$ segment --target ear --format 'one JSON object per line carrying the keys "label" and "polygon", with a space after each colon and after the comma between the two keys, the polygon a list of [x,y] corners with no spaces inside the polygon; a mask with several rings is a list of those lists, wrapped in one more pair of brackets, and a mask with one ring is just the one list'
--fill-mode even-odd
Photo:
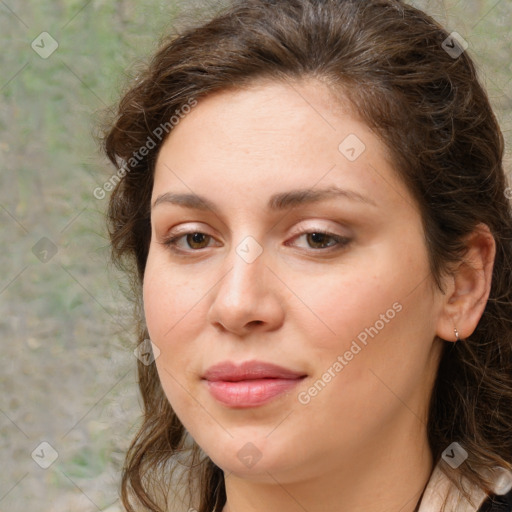
{"label": "ear", "polygon": [[486,224],[480,223],[466,239],[467,252],[462,262],[458,263],[450,275],[452,279],[442,300],[442,309],[437,322],[436,334],[444,340],[456,342],[455,327],[458,331],[460,339],[468,338],[474,331],[482,315],[490,293],[496,248],[495,240]]}

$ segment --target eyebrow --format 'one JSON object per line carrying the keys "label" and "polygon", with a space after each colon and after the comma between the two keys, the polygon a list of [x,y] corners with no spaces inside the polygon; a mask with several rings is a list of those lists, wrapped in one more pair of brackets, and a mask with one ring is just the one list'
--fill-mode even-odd
{"label": "eyebrow", "polygon": [[[368,204],[377,207],[377,204],[370,198],[352,190],[345,189],[335,186],[322,189],[298,189],[280,193],[271,196],[267,204],[267,209],[273,211],[281,211],[286,209],[293,208],[334,198],[344,198],[353,201]],[[208,199],[202,196],[195,194],[184,194],[167,192],[157,197],[152,206],[153,209],[158,205],[164,203],[169,203],[178,205],[192,209],[203,210],[203,211],[210,210],[215,213],[219,213],[218,207]]]}

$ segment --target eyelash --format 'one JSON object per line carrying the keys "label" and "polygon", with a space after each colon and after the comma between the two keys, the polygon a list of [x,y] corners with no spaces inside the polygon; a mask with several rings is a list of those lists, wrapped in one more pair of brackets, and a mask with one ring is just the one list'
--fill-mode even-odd
{"label": "eyelash", "polygon": [[[314,252],[332,252],[338,250],[340,250],[348,245],[351,241],[349,238],[337,235],[333,233],[320,229],[311,229],[302,231],[296,234],[293,239],[299,238],[304,235],[311,234],[320,234],[329,237],[337,243],[326,248],[312,249],[310,250]],[[162,242],[163,244],[174,252],[180,255],[184,255],[202,251],[202,249],[192,249],[190,251],[177,248],[177,242],[182,238],[194,234],[201,234],[207,237],[214,238],[210,235],[199,231],[187,231],[174,236],[169,237]]]}

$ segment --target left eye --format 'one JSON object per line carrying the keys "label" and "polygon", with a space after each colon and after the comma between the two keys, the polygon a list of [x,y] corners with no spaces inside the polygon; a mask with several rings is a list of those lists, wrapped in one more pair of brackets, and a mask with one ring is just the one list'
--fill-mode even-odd
{"label": "left eye", "polygon": [[[338,246],[342,247],[348,244],[350,240],[348,238],[336,235],[336,234],[320,230],[315,230],[313,231],[306,231],[299,234],[293,238],[297,239],[305,236],[309,246],[318,249],[323,249]],[[335,242],[328,245],[329,239]]]}

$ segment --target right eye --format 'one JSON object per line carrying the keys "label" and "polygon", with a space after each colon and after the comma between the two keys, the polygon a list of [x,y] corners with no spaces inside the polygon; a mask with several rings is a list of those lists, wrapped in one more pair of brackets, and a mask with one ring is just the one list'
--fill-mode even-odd
{"label": "right eye", "polygon": [[[168,247],[174,252],[179,253],[195,252],[199,249],[205,248],[208,246],[203,246],[204,243],[213,237],[199,231],[189,231],[176,235],[172,235],[164,240],[163,244]],[[178,244],[180,240],[184,237],[188,247],[192,249],[192,251],[186,249],[180,248]],[[200,247],[196,247],[199,245]]]}

